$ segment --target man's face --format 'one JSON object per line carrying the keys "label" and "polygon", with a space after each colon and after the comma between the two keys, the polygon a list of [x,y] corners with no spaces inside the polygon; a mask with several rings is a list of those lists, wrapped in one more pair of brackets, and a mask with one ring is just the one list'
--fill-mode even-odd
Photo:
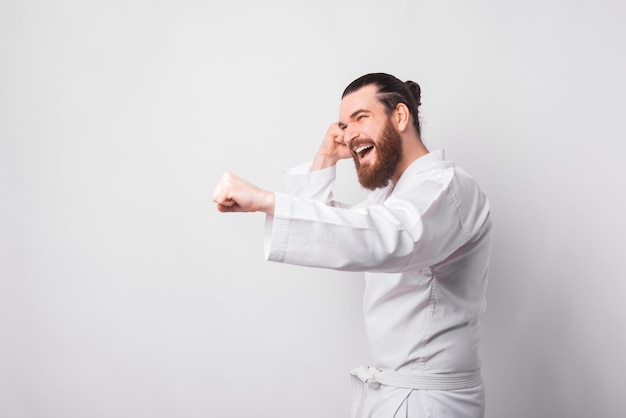
{"label": "man's face", "polygon": [[355,164],[359,181],[363,187],[373,190],[381,187],[385,187],[396,172],[402,156],[402,141],[399,133],[386,113],[383,104],[379,102],[376,96],[378,87],[370,84],[344,97],[341,104],[339,125],[344,131],[344,141],[351,150]]}

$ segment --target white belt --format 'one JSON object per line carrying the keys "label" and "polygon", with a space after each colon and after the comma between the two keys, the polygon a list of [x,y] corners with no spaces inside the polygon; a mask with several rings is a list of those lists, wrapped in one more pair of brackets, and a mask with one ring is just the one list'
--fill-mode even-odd
{"label": "white belt", "polygon": [[375,400],[373,396],[367,396],[368,392],[376,390],[382,385],[408,389],[429,390],[455,390],[472,388],[482,383],[480,370],[460,373],[434,374],[411,374],[388,370],[382,371],[372,366],[361,366],[351,371],[352,379],[352,397],[351,418],[361,417],[364,411],[369,411]]}

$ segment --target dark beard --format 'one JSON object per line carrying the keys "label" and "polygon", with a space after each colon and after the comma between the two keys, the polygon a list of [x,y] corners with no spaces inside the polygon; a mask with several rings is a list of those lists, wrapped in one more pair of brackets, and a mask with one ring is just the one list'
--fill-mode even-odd
{"label": "dark beard", "polygon": [[388,118],[379,142],[374,145],[376,153],[376,161],[371,165],[361,166],[358,156],[353,156],[359,182],[365,188],[372,190],[379,188],[385,187],[396,171],[402,156],[402,143],[400,135],[395,128]]}

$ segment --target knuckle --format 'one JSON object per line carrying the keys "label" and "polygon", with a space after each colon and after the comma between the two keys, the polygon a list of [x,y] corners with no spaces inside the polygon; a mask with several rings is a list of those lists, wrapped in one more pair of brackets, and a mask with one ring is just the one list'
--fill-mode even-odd
{"label": "knuckle", "polygon": [[221,179],[223,184],[228,185],[232,184],[234,180],[235,176],[231,173],[229,172],[227,172],[222,175],[222,179]]}

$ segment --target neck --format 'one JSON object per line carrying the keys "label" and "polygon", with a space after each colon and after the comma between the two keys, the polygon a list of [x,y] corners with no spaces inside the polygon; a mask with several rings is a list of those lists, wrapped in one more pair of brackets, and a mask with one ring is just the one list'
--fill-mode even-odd
{"label": "neck", "polygon": [[403,139],[403,156],[394,175],[391,180],[395,185],[401,176],[409,165],[419,158],[429,153],[429,151],[418,136],[412,136]]}

